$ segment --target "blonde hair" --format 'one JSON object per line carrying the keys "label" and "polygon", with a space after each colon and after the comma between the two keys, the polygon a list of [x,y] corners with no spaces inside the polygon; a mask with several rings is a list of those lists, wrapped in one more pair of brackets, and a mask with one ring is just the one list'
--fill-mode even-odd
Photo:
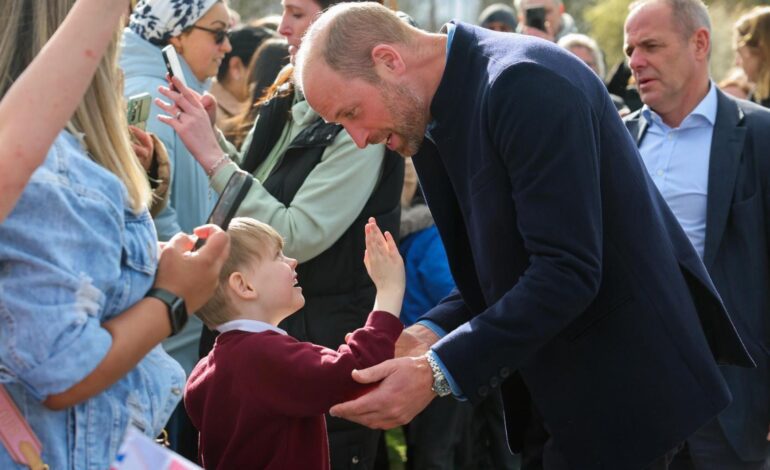
{"label": "blonde hair", "polygon": [[[146,175],[133,152],[128,131],[125,106],[122,94],[120,74],[117,61],[120,29],[116,28],[115,35],[100,63],[89,87],[67,126],[67,130],[76,135],[84,134],[85,148],[93,160],[117,176],[126,185],[131,206],[136,213],[142,210],[150,200],[150,190]],[[50,38],[66,16],[75,0],[8,0],[0,17],[0,98],[4,95]]]}
{"label": "blonde hair", "polygon": [[238,217],[231,220],[227,231],[230,237],[230,253],[220,272],[218,286],[214,294],[208,302],[195,313],[209,328],[214,328],[232,319],[233,315],[228,294],[229,278],[232,274],[252,267],[255,263],[259,263],[267,256],[271,256],[273,252],[283,248],[283,240],[276,230],[266,224],[248,217]]}
{"label": "blonde hair", "polygon": [[735,25],[735,43],[736,47],[746,46],[759,56],[760,67],[754,92],[755,97],[759,102],[770,97],[770,7],[756,7],[751,10],[738,19]]}

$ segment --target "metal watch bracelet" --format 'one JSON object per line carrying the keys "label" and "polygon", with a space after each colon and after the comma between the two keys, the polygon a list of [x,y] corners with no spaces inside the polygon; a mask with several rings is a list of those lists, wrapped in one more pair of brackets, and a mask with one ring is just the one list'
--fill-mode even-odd
{"label": "metal watch bracelet", "polygon": [[435,354],[432,350],[430,350],[424,354],[432,370],[433,380],[432,390],[440,397],[444,397],[452,393],[450,385],[436,359]]}

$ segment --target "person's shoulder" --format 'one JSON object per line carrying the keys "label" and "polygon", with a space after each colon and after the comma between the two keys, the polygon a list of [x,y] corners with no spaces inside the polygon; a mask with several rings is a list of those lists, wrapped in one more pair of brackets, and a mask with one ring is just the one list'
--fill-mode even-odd
{"label": "person's shoulder", "polygon": [[270,368],[272,363],[285,352],[287,347],[297,340],[289,336],[270,331],[266,331],[257,333],[235,330],[219,334],[214,346],[208,356],[199,362],[195,369],[200,368],[199,375],[204,376],[207,370],[229,370],[240,369],[244,363],[248,363],[255,371]]}
{"label": "person's shoulder", "polygon": [[419,246],[424,248],[433,243],[441,240],[436,226],[433,224],[425,228],[416,232],[412,235],[414,238],[414,245],[415,247]]}
{"label": "person's shoulder", "polygon": [[754,102],[726,95],[728,99],[736,105],[741,111],[747,120],[751,121],[755,121],[764,125],[770,123],[770,109],[764,107]]}
{"label": "person's shoulder", "polygon": [[756,138],[764,139],[770,143],[770,133],[766,131],[770,126],[770,110],[754,102],[734,97],[725,93],[720,92],[719,94],[716,126],[720,126],[720,122],[723,116],[727,117],[728,122],[734,120]]}
{"label": "person's shoulder", "polygon": [[149,75],[158,76],[162,78],[165,74],[165,66],[162,59],[161,48],[145,40],[128,28],[125,28],[123,32],[119,61],[127,79],[136,75]]}
{"label": "person's shoulder", "polygon": [[[752,145],[743,145],[743,152],[744,156],[755,159],[755,161],[767,169],[759,171],[766,172],[770,167],[770,154],[766,150],[770,145],[770,110],[754,102],[723,94],[724,99],[719,101],[719,106],[729,106],[728,113],[736,113],[735,120],[738,126],[744,128],[747,134],[752,137],[747,137],[747,142],[754,142]],[[718,109],[717,120],[716,126],[720,126],[718,117],[726,111],[723,109]],[[760,151],[755,151],[751,149],[760,149]]]}
{"label": "person's shoulder", "polygon": [[[55,140],[38,172],[34,173],[31,182],[43,183],[44,186],[53,183],[56,188],[67,188],[76,193],[78,197],[105,202],[118,214],[122,213],[122,204],[125,200],[119,200],[116,196],[121,194],[121,199],[127,195],[124,185],[117,176],[92,160],[86,151],[85,135],[75,135],[67,131],[62,131]],[[77,214],[88,219],[89,213]]]}
{"label": "person's shoulder", "polygon": [[[489,91],[488,98],[493,103],[532,102],[536,101],[543,104],[549,103],[556,105],[581,101],[596,101],[599,92],[596,86],[592,88],[581,85],[578,81],[570,80],[565,74],[551,63],[546,63],[536,60],[526,59],[507,64],[494,70],[490,70],[489,79]],[[501,111],[512,114],[521,113],[528,113],[532,110],[522,109],[516,109],[506,105]]]}
{"label": "person's shoulder", "polygon": [[217,340],[216,347],[223,351],[235,352],[238,354],[248,354],[250,357],[257,356],[269,357],[275,354],[281,354],[275,350],[296,343],[296,339],[288,335],[279,333],[274,331],[250,332],[236,330],[220,334]]}

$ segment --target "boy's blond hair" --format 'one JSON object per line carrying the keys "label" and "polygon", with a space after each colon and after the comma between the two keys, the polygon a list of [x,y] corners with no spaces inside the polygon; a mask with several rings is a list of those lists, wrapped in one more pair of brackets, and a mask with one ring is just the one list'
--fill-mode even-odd
{"label": "boy's blond hair", "polygon": [[253,219],[245,217],[233,218],[227,230],[230,237],[230,251],[229,256],[220,273],[218,286],[214,294],[208,302],[195,313],[210,329],[231,320],[235,312],[231,311],[232,307],[229,300],[229,278],[231,274],[249,268],[255,263],[261,262],[265,256],[271,256],[273,251],[283,249],[283,239],[271,226]]}

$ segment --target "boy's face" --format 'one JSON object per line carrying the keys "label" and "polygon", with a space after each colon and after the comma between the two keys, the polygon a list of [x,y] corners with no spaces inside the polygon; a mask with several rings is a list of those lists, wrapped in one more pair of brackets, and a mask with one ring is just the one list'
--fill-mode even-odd
{"label": "boy's face", "polygon": [[297,274],[295,270],[298,263],[296,259],[286,257],[278,246],[273,246],[264,252],[261,261],[253,263],[252,267],[244,273],[248,277],[254,288],[258,291],[259,295],[257,300],[265,313],[273,317],[281,316],[281,319],[295,312],[304,306],[305,300],[302,294],[302,288],[298,286]]}

